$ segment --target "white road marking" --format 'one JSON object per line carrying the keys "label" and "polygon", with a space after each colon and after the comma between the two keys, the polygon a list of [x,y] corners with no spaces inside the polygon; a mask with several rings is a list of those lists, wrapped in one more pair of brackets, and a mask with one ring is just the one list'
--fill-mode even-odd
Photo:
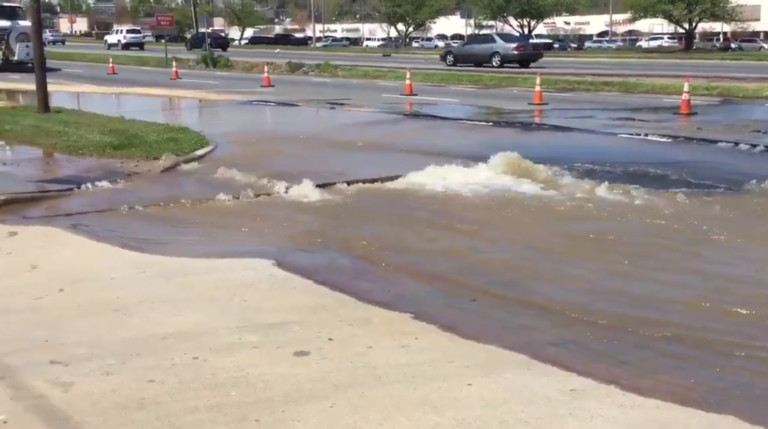
{"label": "white road marking", "polygon": [[60,71],[67,72],[72,72],[79,73],[83,73],[83,70],[71,69],[63,69]]}
{"label": "white road marking", "polygon": [[389,82],[379,82],[376,84],[384,86],[398,86],[401,84]]}
{"label": "white road marking", "polygon": [[216,85],[220,84],[219,82],[204,80],[199,80],[182,78],[181,81],[184,82],[190,82],[199,83],[212,84]]}
{"label": "white road marking", "polygon": [[327,79],[313,78],[312,81],[317,82],[329,82],[333,81],[331,79]]}
{"label": "white road marking", "polygon": [[456,99],[440,98],[433,97],[417,96],[408,96],[392,94],[383,94],[380,96],[384,97],[407,98],[412,98],[415,100],[423,100],[438,101],[455,102],[460,101]]}
{"label": "white road marking", "polygon": [[145,67],[140,67],[140,69],[145,70],[157,70],[157,68]]}
{"label": "white road marking", "polygon": [[477,90],[477,88],[465,87],[455,87],[451,89],[457,90],[468,91],[473,91]]}
{"label": "white road marking", "polygon": [[574,94],[555,92],[550,92],[544,91],[544,95],[545,94],[552,96],[574,97]]}

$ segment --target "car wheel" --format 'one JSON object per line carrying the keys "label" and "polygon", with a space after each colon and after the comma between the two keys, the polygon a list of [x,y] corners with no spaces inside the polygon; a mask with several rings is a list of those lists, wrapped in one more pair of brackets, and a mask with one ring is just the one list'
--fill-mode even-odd
{"label": "car wheel", "polygon": [[142,44],[140,45],[139,46],[139,50],[143,51],[145,50],[145,46],[146,45]]}
{"label": "car wheel", "polygon": [[447,66],[451,67],[456,66],[456,61],[455,54],[452,52],[447,52],[445,55],[445,59],[444,59],[446,66]]}
{"label": "car wheel", "polygon": [[526,68],[526,69],[530,67],[532,63],[531,61],[520,61],[517,63],[520,68]]}
{"label": "car wheel", "polygon": [[106,41],[105,40],[104,45],[106,50],[110,50],[111,48],[110,44]]}
{"label": "car wheel", "polygon": [[123,45],[121,41],[118,41],[117,48],[118,46],[118,49],[122,50],[126,50],[125,46]]}
{"label": "car wheel", "polygon": [[229,50],[227,49],[229,48],[225,47],[221,49],[223,53],[224,52],[226,52]]}
{"label": "car wheel", "polygon": [[188,51],[191,51],[192,49],[192,47],[190,43],[188,41],[185,45],[185,49]]}
{"label": "car wheel", "polygon": [[500,53],[496,52],[491,55],[491,65],[496,68],[500,68],[504,66],[503,61]]}
{"label": "car wheel", "polygon": [[61,42],[61,45],[64,46],[66,45],[66,42]]}
{"label": "car wheel", "polygon": [[764,51],[765,49],[765,48],[761,46],[759,49],[759,51]]}

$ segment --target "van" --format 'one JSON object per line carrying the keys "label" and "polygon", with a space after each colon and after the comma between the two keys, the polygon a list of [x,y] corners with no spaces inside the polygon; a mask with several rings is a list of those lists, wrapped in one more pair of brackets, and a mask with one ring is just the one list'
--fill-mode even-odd
{"label": "van", "polygon": [[376,48],[382,44],[387,42],[388,38],[374,37],[366,37],[363,42],[362,46],[365,48]]}

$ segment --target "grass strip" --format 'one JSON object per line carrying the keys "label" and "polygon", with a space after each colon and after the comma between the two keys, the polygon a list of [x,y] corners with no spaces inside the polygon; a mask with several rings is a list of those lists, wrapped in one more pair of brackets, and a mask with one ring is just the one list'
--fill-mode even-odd
{"label": "grass strip", "polygon": [[[637,94],[657,94],[680,95],[682,91],[682,82],[678,80],[643,79],[631,78],[624,79],[593,77],[575,77],[545,76],[543,82],[545,90],[568,92],[611,92]],[[299,62],[270,64],[270,73],[277,75],[297,75],[391,81],[404,81],[404,74],[402,70],[351,66],[338,66],[330,63],[310,64]],[[442,71],[412,70],[415,85],[422,83],[448,85],[463,85],[489,88],[500,87],[532,88],[536,76],[528,75]],[[693,92],[694,96],[706,96],[736,98],[768,98],[768,84],[696,84],[694,80]],[[113,60],[118,65],[127,65],[149,67],[165,67],[165,60],[159,57],[128,55],[112,55]],[[248,73],[263,73],[263,63],[244,61],[232,61],[227,57],[217,55],[219,68]],[[49,59],[107,64],[107,54],[83,54],[58,51],[47,54]],[[177,66],[186,69],[206,69],[199,59],[177,59]]]}
{"label": "grass strip", "polygon": [[36,106],[22,105],[19,106],[0,107],[0,139],[15,143],[46,148],[62,154],[85,157],[98,157],[116,159],[156,160],[167,154],[182,156],[207,146],[209,141],[201,134],[185,127],[109,116],[77,110],[58,108],[53,108],[51,114],[37,114]]}
{"label": "grass strip", "polygon": [[[545,58],[620,59],[650,59],[676,61],[681,60],[708,61],[749,61],[768,62],[768,52],[745,52],[741,51],[725,52],[710,50],[681,51],[677,48],[647,49],[633,48],[604,50],[598,49],[574,51],[545,51]],[[242,49],[294,51],[381,55],[382,54],[405,55],[438,56],[441,49],[429,50],[417,48],[386,49],[378,48],[349,47],[345,48],[314,48],[303,46],[246,45],[244,46],[232,46],[233,51]],[[93,39],[76,39],[81,43],[104,43]],[[168,43],[172,47],[184,47],[182,43]],[[153,44],[151,43],[147,46],[162,46],[162,43]]]}

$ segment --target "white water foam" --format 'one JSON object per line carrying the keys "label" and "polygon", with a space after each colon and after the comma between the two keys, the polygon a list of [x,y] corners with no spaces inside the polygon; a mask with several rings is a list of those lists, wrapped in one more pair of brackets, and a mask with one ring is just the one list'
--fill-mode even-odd
{"label": "white water foam", "polygon": [[[299,184],[293,185],[287,182],[258,176],[241,172],[236,169],[224,167],[220,167],[214,175],[216,178],[233,180],[242,183],[262,185],[272,189],[270,190],[276,195],[285,199],[300,202],[314,202],[336,198],[326,191],[318,188],[310,179],[303,179]],[[240,200],[254,199],[255,194],[250,188],[240,192]]]}
{"label": "white water foam", "polygon": [[546,196],[569,196],[586,197],[593,196],[616,201],[630,201],[641,202],[647,196],[641,188],[614,185],[576,178],[559,168],[537,164],[523,157],[518,152],[502,152],[494,155],[486,162],[467,166],[458,164],[432,165],[422,170],[409,173],[397,180],[383,186],[394,189],[411,189],[432,192],[466,195],[509,193]]}

